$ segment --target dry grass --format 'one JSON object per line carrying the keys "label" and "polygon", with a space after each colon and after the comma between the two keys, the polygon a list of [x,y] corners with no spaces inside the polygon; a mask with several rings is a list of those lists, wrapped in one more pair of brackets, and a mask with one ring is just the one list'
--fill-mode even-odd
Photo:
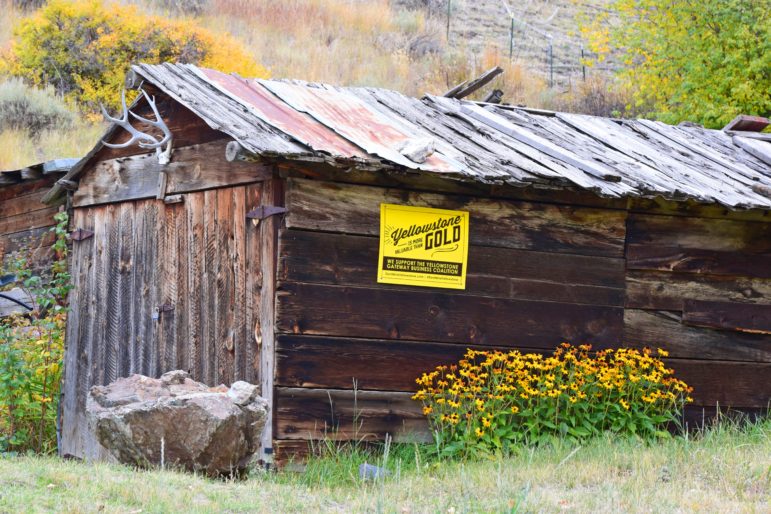
{"label": "dry grass", "polygon": [[393,474],[382,482],[364,483],[354,476],[358,461],[341,456],[311,465],[305,473],[254,476],[242,482],[219,482],[167,471],[135,471],[116,465],[73,463],[50,458],[0,458],[0,512],[282,512],[571,512],[584,513],[651,512],[767,512],[771,496],[771,422],[767,421],[742,430],[729,426],[711,430],[697,439],[676,438],[653,446],[626,440],[599,440],[578,449],[568,447],[525,450],[518,456],[485,462],[415,464],[411,451],[393,451],[388,464]]}
{"label": "dry grass", "polygon": [[7,130],[0,132],[0,170],[7,169],[17,169],[24,166],[57,158],[80,157],[92,148],[104,132],[104,125],[92,125],[83,123],[62,131],[52,130],[42,132],[38,138],[32,138],[27,131],[17,130]]}

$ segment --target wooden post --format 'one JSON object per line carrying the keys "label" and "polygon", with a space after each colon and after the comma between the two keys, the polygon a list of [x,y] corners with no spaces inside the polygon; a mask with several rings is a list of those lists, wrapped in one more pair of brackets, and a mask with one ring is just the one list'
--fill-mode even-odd
{"label": "wooden post", "polygon": [[510,31],[510,41],[509,56],[510,62],[513,58],[513,51],[514,45],[513,41],[514,37],[515,21],[513,17],[511,18]]}
{"label": "wooden post", "polygon": [[497,66],[495,66],[472,81],[465,81],[451,89],[442,96],[449,98],[461,99],[469,95],[478,90],[493,80],[494,78],[503,73],[503,69]]}
{"label": "wooden post", "polygon": [[448,0],[447,14],[446,35],[449,44],[450,34],[450,30],[451,10],[452,0]]}
{"label": "wooden post", "polygon": [[[269,412],[269,420],[266,424],[262,435],[260,451],[260,458],[267,464],[271,464],[273,457],[273,421],[276,417],[274,397],[275,369],[275,296],[276,286],[278,229],[282,218],[278,216],[270,216],[259,222],[261,253],[261,264],[262,286],[260,297],[260,311],[259,315],[260,331],[260,373],[261,395],[268,402]],[[279,179],[271,179],[264,183],[261,205],[283,206],[283,181]]]}
{"label": "wooden post", "polygon": [[549,84],[550,82],[550,87],[554,87],[554,80],[553,53],[553,47],[552,42],[553,41],[549,40],[548,50],[549,66],[550,79]]}

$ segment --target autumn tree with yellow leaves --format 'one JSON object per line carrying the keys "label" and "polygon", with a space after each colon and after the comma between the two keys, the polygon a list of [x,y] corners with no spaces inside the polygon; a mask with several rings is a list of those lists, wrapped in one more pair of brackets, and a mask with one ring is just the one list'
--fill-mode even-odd
{"label": "autumn tree with yellow leaves", "polygon": [[85,112],[95,112],[100,102],[117,109],[120,104],[120,97],[125,75],[131,64],[139,62],[156,63],[168,61],[190,63],[251,77],[267,77],[267,71],[260,65],[232,37],[214,33],[196,26],[192,20],[176,21],[140,13],[136,7],[95,0],[53,1],[23,20],[15,29],[15,38],[10,47],[0,55],[0,72],[20,77],[36,86],[53,85],[59,93],[80,105]]}
{"label": "autumn tree with yellow leaves", "polygon": [[593,50],[603,55],[616,51],[621,55],[623,67],[619,74],[623,84],[633,92],[633,104],[628,107],[633,112],[652,115],[665,122],[676,123],[685,120],[697,122],[709,127],[720,128],[738,114],[771,115],[771,8],[768,0],[614,0],[607,15],[593,20],[582,28]]}

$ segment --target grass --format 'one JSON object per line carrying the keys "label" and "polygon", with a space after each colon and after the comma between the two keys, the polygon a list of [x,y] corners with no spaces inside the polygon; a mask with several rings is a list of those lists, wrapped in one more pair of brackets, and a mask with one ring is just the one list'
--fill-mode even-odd
{"label": "grass", "polygon": [[32,164],[58,158],[81,157],[92,148],[103,134],[105,129],[105,125],[99,124],[93,125],[86,122],[80,122],[66,130],[45,130],[36,137],[32,137],[26,130],[11,129],[0,131],[0,170],[15,169]]}
{"label": "grass", "polygon": [[136,471],[118,465],[86,464],[41,457],[0,458],[0,512],[250,512],[626,512],[768,512],[771,496],[771,419],[742,428],[727,422],[687,438],[680,437],[651,445],[629,440],[601,439],[580,447],[554,447],[526,450],[512,457],[476,462],[454,463],[426,462],[412,446],[393,447],[386,465],[393,471],[387,479],[363,483],[357,476],[357,466],[364,460],[382,464],[382,458],[357,450],[334,453],[313,460],[302,473],[257,474],[244,481],[216,481],[170,471]]}

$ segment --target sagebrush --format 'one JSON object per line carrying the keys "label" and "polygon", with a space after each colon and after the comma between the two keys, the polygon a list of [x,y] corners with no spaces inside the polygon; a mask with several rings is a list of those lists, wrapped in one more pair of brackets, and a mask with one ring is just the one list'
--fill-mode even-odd
{"label": "sagebrush", "polygon": [[11,78],[0,83],[0,131],[10,129],[25,130],[34,136],[46,129],[69,129],[75,121],[75,114],[55,92],[53,87],[49,86],[42,88],[28,87],[20,78]]}

